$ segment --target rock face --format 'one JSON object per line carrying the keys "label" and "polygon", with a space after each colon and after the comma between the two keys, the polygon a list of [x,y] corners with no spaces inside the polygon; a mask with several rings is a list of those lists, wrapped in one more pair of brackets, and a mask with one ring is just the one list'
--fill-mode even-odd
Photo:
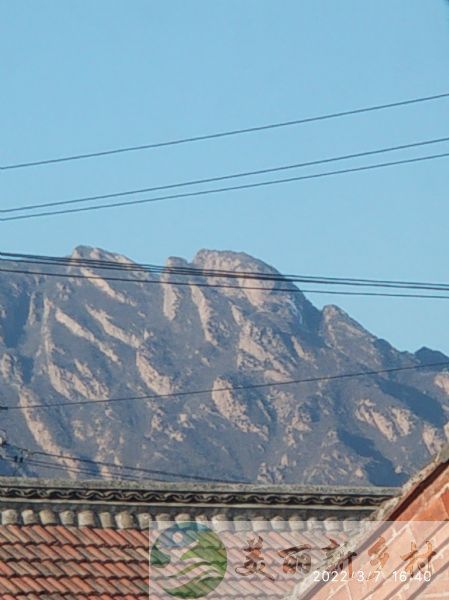
{"label": "rock face", "polygon": [[[236,289],[235,285],[252,285],[242,280],[220,280],[221,288],[192,285],[170,285],[179,276],[140,273],[141,282],[106,281],[109,271],[58,267],[58,272],[94,275],[96,279],[77,279],[0,273],[0,403],[14,406],[154,395],[153,399],[0,412],[0,418],[10,444],[47,452],[194,476],[276,483],[400,485],[446,441],[445,426],[449,419],[449,373],[430,369],[244,390],[242,386],[420,364],[445,360],[444,355],[424,348],[415,354],[397,351],[385,341],[376,338],[335,305],[318,310],[288,282],[289,292],[272,292],[273,282],[257,282],[251,290]],[[106,466],[99,467],[49,458],[25,456],[21,465],[1,460],[1,473],[63,477],[51,464],[71,466],[65,476],[88,477],[90,473],[108,477],[117,473]],[[276,273],[273,268],[245,254],[203,250],[189,263],[181,259],[169,259],[168,264],[174,266]],[[131,262],[125,257],[81,246],[74,251],[73,257]],[[210,389],[214,391],[190,396],[169,396],[177,392]]]}

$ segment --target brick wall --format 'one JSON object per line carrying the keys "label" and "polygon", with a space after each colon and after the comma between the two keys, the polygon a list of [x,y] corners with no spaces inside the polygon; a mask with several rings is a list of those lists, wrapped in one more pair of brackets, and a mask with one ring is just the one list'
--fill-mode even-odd
{"label": "brick wall", "polygon": [[[358,548],[357,555],[352,562],[353,577],[341,581],[341,570],[336,570],[334,574],[335,581],[318,583],[307,592],[297,596],[298,599],[331,600],[404,600],[419,599],[438,600],[449,597],[449,461],[445,461],[429,467],[421,473],[416,482],[411,482],[397,505],[384,515],[385,520],[368,540]],[[382,552],[375,553],[376,543],[382,537],[385,541]],[[376,571],[381,573],[368,579],[369,575]],[[385,563],[380,567],[381,561],[379,557],[383,557]],[[431,579],[426,582],[423,573]],[[346,563],[342,569],[348,570]],[[360,581],[359,574],[364,573]],[[422,563],[421,571],[418,563]]]}
{"label": "brick wall", "polygon": [[407,520],[432,521],[443,521],[449,519],[449,464],[440,465],[439,471],[430,474],[428,479],[416,485],[408,494],[400,505],[389,518],[392,520],[409,521]]}

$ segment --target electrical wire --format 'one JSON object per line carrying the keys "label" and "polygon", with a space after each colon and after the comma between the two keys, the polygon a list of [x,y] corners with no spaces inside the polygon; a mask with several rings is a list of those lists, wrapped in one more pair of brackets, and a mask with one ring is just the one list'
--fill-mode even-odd
{"label": "electrical wire", "polygon": [[[11,462],[15,465],[15,474],[20,466],[34,466],[32,465],[40,466],[52,469],[62,469],[66,471],[81,474],[85,474],[96,477],[101,477],[101,474],[77,467],[64,466],[51,463],[47,461],[39,461],[35,460],[30,457],[22,458],[19,461],[17,457],[3,456],[2,455],[1,459]],[[125,476],[124,479],[128,479]]]}
{"label": "electrical wire", "polygon": [[186,181],[170,184],[129,190],[105,194],[88,196],[67,200],[25,205],[4,209],[0,209],[0,214],[5,214],[50,207],[76,204],[145,193],[216,182],[239,178],[259,175],[309,167],[352,159],[382,154],[392,152],[448,142],[449,137],[438,138],[382,148],[320,159],[298,163],[230,174],[219,176]]}
{"label": "electrical wire", "polygon": [[395,373],[428,368],[445,367],[449,367],[449,361],[441,361],[439,362],[373,370],[306,378],[302,379],[295,379],[266,383],[243,385],[226,386],[211,388],[188,391],[182,391],[163,394],[152,394],[127,397],[109,398],[105,398],[43,404],[32,404],[19,406],[7,405],[0,405],[0,411],[19,411],[79,406],[91,404],[116,403],[135,401],[141,401],[158,400],[168,398],[177,398],[221,392],[236,391],[241,391],[271,388],[277,386],[281,386],[347,379],[361,377]]}
{"label": "electrical wire", "polygon": [[[72,257],[60,257],[31,254],[0,252],[0,258],[13,263],[65,267],[69,268],[90,269],[94,268],[107,271],[142,272],[148,275],[175,275],[184,277],[249,280],[291,283],[310,283],[332,285],[341,285],[407,289],[417,289],[445,291],[449,291],[449,283],[440,283],[359,278],[335,277],[300,275],[233,270],[201,268],[186,266],[167,266],[144,263],[126,263],[119,261]],[[142,282],[142,279],[126,279],[124,281]],[[196,285],[196,281],[189,284]],[[31,275],[36,272],[30,271]],[[167,282],[172,286],[172,282]]]}
{"label": "electrical wire", "polygon": [[411,164],[443,158],[449,157],[449,152],[442,153],[407,159],[400,160],[338,170],[274,180],[268,180],[264,181],[225,187],[194,191],[134,200],[123,201],[85,207],[81,207],[61,210],[57,211],[48,211],[0,218],[0,221],[4,222],[34,218],[79,213],[135,205],[185,198],[197,197],[233,191],[239,191],[307,180],[317,179],[332,176],[366,171],[401,165]]}
{"label": "electrical wire", "polygon": [[372,292],[363,292],[340,290],[329,290],[302,288],[301,289],[294,287],[290,288],[276,287],[267,288],[262,286],[245,286],[225,284],[226,285],[195,282],[148,280],[112,277],[107,277],[60,273],[37,271],[29,271],[14,269],[6,269],[0,267],[0,272],[19,274],[30,276],[36,275],[40,276],[72,279],[93,280],[148,284],[181,286],[220,289],[235,289],[240,291],[251,290],[255,290],[278,293],[290,293],[313,294],[333,295],[400,298],[429,299],[449,299],[449,295],[437,294],[408,293]]}
{"label": "electrical wire", "polygon": [[[87,475],[94,478],[104,480],[104,478],[101,473],[93,472],[90,470],[62,465],[55,464],[48,461],[44,461],[31,459],[27,459],[27,460],[24,464],[27,466],[35,466],[40,468],[44,468],[50,470],[60,470],[71,473]],[[139,481],[135,478],[129,477],[125,475],[119,476],[115,475],[111,475],[107,478],[113,481]]]}
{"label": "electrical wire", "polygon": [[56,211],[48,211],[0,218],[2,222],[28,219],[33,218],[71,214],[135,205],[185,198],[198,197],[208,195],[270,186],[307,180],[316,179],[337,175],[373,170],[382,168],[415,163],[449,157],[449,152],[413,158],[344,169],[275,180],[271,180],[218,188],[213,188],[204,190],[160,196],[156,197],[110,203],[85,207],[81,207]]}
{"label": "electrical wire", "polygon": [[[168,477],[174,477],[185,480],[200,481],[217,483],[236,484],[249,483],[245,481],[214,478],[177,473],[163,470],[148,469],[126,465],[118,465],[113,463],[35,450],[16,446],[6,442],[4,445],[21,455],[20,464],[35,466],[50,469],[57,469],[78,474],[83,474],[95,477],[102,477],[101,473],[95,472],[79,466],[59,465],[41,459],[35,460],[34,456],[42,456],[46,458],[54,458],[84,463],[97,467],[105,467],[123,471],[151,475],[153,481],[167,481],[155,479],[153,475]],[[355,373],[335,375],[331,376],[265,384],[257,384],[249,386],[234,386],[230,388],[218,388],[207,390],[150,396],[135,398],[102,400],[106,401],[117,401],[168,397],[195,394],[216,391],[251,389],[271,386],[339,379],[353,377],[382,374],[433,367],[449,366],[449,361],[420,365],[415,365]],[[137,481],[136,477],[132,477],[129,473],[112,473],[108,475],[111,479]],[[72,402],[55,405],[42,405],[42,407],[82,404],[80,402]],[[25,410],[29,408],[38,408],[39,404],[28,407],[9,407]],[[4,459],[19,463],[16,457],[3,457]],[[90,401],[83,401],[83,405]],[[4,410],[8,407],[0,407]]]}
{"label": "electrical wire", "polygon": [[[33,450],[14,446],[14,448],[22,452],[29,453],[42,456],[92,464],[92,465],[129,471],[136,473],[142,473],[150,475],[154,475],[176,477],[180,477],[197,481],[211,481],[219,483],[245,483],[242,481],[221,479],[215,478],[205,477],[198,475],[190,475],[158,469],[149,469],[141,467],[135,467],[127,465],[118,465],[114,463],[76,457],[73,457],[66,455]],[[11,447],[11,443],[7,445]]]}
{"label": "electrical wire", "polygon": [[[61,470],[65,472],[71,472],[77,474],[84,474],[104,481],[105,477],[100,473],[80,468],[55,464],[47,461],[28,459],[25,465],[35,466],[52,470]],[[249,481],[220,479],[191,476],[179,474],[178,481],[183,481],[188,480],[193,482],[191,483],[197,482],[223,484],[246,484],[250,483]],[[142,478],[132,477],[125,475],[115,475],[108,475],[106,479],[114,481],[123,481],[138,482],[142,480]],[[152,478],[151,481],[161,483],[168,483],[167,479],[156,479]]]}
{"label": "electrical wire", "polygon": [[215,139],[288,127],[360,114],[406,106],[443,99],[449,97],[449,93],[441,93],[428,96],[417,97],[400,101],[341,111],[303,118],[273,123],[257,126],[224,131],[158,142],[117,148],[94,152],[76,154],[11,164],[0,166],[0,170],[9,170],[33,167],[59,163],[107,156],[111,155],[152,149]]}
{"label": "electrical wire", "polygon": [[[355,291],[341,290],[316,289],[292,287],[281,287],[247,286],[228,284],[204,283],[203,282],[170,280],[133,278],[92,275],[69,273],[56,273],[52,271],[43,271],[29,270],[14,268],[5,268],[0,266],[0,272],[30,276],[39,276],[63,279],[70,279],[94,281],[96,280],[103,281],[127,283],[136,283],[148,285],[162,285],[219,289],[234,289],[240,291],[248,291],[255,290],[273,293],[290,293],[336,295],[370,297],[379,297],[446,300],[449,299],[449,295],[445,295],[441,293],[435,294],[411,293]],[[440,287],[430,288],[440,292],[447,291],[448,288]],[[284,280],[279,279],[287,284],[292,284],[291,280]],[[427,289],[422,286],[417,289]],[[344,285],[342,282],[336,285]]]}
{"label": "electrical wire", "polygon": [[[241,480],[224,479],[207,477],[199,475],[191,475],[162,470],[139,468],[126,465],[118,465],[114,463],[70,456],[61,454],[51,453],[29,449],[7,443],[6,446],[22,455],[24,454],[23,463],[32,461],[36,462],[40,461],[44,463],[43,459],[37,459],[33,458],[35,455],[50,458],[54,458],[89,464],[96,467],[103,467],[112,468],[119,470],[129,471],[136,473],[169,477],[180,478],[187,480],[229,484],[248,483]],[[100,475],[102,474],[89,472],[83,467],[75,466],[55,465],[47,460],[47,464],[51,467],[75,470],[94,475]],[[134,481],[137,479],[127,474],[121,474],[113,473],[112,475],[120,479],[126,479]],[[167,481],[165,480],[160,480],[152,478],[153,481]]]}

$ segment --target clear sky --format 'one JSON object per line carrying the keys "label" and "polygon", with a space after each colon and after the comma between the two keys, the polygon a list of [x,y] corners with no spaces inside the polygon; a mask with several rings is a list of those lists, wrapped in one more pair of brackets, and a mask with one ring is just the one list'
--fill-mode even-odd
{"label": "clear sky", "polygon": [[[449,3],[444,0],[168,0],[23,0],[19,2],[0,0],[1,164],[151,142],[284,120],[449,91]],[[126,254],[133,259],[160,264],[171,254],[191,259],[200,247],[246,251],[286,272],[323,275],[449,281],[449,158],[432,162],[215,196],[69,216],[3,223],[0,229],[2,250],[66,255],[78,244],[98,246]],[[65,199],[266,167],[449,135],[449,99],[434,103],[233,138],[64,164],[0,173],[1,206]],[[449,352],[449,301],[350,298],[313,296],[315,304],[337,303],[374,333],[409,351],[425,345]],[[423,150],[402,154],[406,157],[427,153]],[[448,144],[439,146],[436,151],[449,151]]]}

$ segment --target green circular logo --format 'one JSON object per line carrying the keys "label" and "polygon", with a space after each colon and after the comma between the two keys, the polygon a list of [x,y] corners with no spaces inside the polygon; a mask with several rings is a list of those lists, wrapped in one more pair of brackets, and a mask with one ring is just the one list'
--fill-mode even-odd
{"label": "green circular logo", "polygon": [[160,534],[150,550],[150,566],[158,571],[158,581],[165,592],[171,596],[179,598],[202,598],[218,587],[223,579],[227,569],[227,555],[225,546],[215,532],[206,526],[193,522],[181,522],[169,527]]}

